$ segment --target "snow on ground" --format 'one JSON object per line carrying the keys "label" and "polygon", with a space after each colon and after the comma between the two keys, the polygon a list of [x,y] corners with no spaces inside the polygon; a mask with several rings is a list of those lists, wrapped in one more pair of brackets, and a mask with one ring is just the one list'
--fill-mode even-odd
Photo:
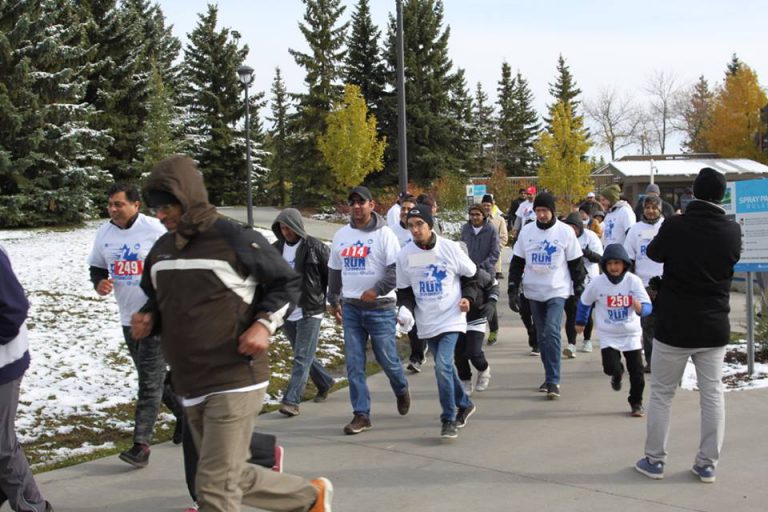
{"label": "snow on ground", "polygon": [[[754,366],[754,373],[750,378],[747,374],[747,366],[738,362],[729,362],[738,358],[735,355],[742,355],[737,359],[746,360],[747,349],[746,340],[740,340],[738,344],[733,344],[728,346],[727,352],[734,357],[726,356],[726,361],[723,368],[723,379],[726,384],[726,391],[734,391],[764,388],[768,387],[768,364],[756,362]],[[689,358],[684,374],[681,385],[682,389],[694,390],[698,390],[695,367]]]}
{"label": "snow on ground", "polygon": [[[116,303],[113,296],[101,297],[96,294],[89,279],[87,260],[97,228],[104,221],[93,221],[80,228],[61,230],[42,229],[36,230],[0,231],[0,243],[8,253],[17,276],[27,292],[31,306],[28,321],[30,340],[31,365],[22,382],[17,424],[20,439],[24,444],[53,433],[67,434],[71,429],[66,417],[85,415],[97,418],[97,425],[114,427],[129,432],[133,422],[119,421],[103,412],[105,408],[133,402],[137,389],[136,374],[125,347]],[[333,321],[325,320],[318,355],[321,361],[337,361],[342,355]],[[110,446],[86,444],[75,449],[61,448],[50,451],[49,463]],[[290,371],[290,362],[273,360],[273,377],[287,379]],[[284,337],[278,335],[274,344],[278,350],[290,350]],[[273,242],[274,234],[263,230],[263,235]],[[281,395],[268,397],[268,402],[277,403]]]}

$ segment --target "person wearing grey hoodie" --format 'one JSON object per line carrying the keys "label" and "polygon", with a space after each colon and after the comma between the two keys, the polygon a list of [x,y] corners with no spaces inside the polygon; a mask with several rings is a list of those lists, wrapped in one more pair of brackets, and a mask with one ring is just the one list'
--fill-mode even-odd
{"label": "person wearing grey hoodie", "polygon": [[375,203],[367,187],[360,186],[353,188],[348,196],[350,210],[350,223],[337,231],[333,238],[329,263],[329,282],[328,299],[337,322],[343,324],[345,357],[353,415],[352,421],[343,428],[347,435],[358,434],[371,428],[370,414],[371,404],[365,373],[367,344],[370,337],[375,358],[389,379],[391,387],[395,395],[399,414],[406,415],[410,407],[410,395],[407,381],[395,346],[396,326],[396,262],[400,247],[397,237],[387,225],[386,220],[374,211]]}
{"label": "person wearing grey hoodie", "polygon": [[279,412],[289,417],[298,416],[299,406],[308,378],[311,378],[318,392],[313,401],[321,402],[326,399],[334,381],[315,356],[321,324],[325,307],[328,278],[328,266],[329,248],[322,242],[306,233],[300,211],[288,207],[279,214],[272,225],[272,230],[277,238],[273,245],[293,269],[302,276],[301,293],[298,303],[284,324],[284,330],[294,352],[294,359],[290,377]]}

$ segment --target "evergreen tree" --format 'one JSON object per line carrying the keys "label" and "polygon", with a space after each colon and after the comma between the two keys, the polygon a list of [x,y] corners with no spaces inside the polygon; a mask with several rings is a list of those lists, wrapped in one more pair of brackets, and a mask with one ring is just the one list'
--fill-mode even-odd
{"label": "evergreen tree", "polygon": [[103,164],[117,181],[136,182],[145,167],[144,142],[147,137],[146,127],[150,97],[153,93],[153,68],[158,70],[169,98],[175,103],[178,84],[178,69],[174,62],[180,49],[180,42],[165,25],[165,19],[159,6],[150,4],[148,0],[126,0],[118,4],[113,0],[93,0],[80,4],[80,9],[89,19],[87,34],[90,41],[96,48],[95,64],[90,68],[88,85],[84,98],[86,102],[94,106],[98,113],[91,124],[94,128],[107,131],[113,138]]}
{"label": "evergreen tree", "polygon": [[[568,66],[561,53],[558,58],[557,71],[557,75],[554,83],[549,83],[549,92],[555,101],[548,107],[549,115],[551,116],[552,109],[556,107],[558,103],[561,103],[569,105],[575,117],[581,117],[578,113],[578,107],[580,102],[577,98],[582,92],[577,86]],[[546,123],[550,126],[551,120],[545,118]]]}
{"label": "evergreen tree", "polygon": [[473,101],[466,83],[464,68],[458,68],[450,84],[449,95],[449,118],[453,121],[456,128],[454,135],[455,142],[452,148],[453,158],[461,169],[469,169],[477,160],[477,133],[472,121],[473,109]]}
{"label": "evergreen tree", "polygon": [[369,0],[359,0],[351,18],[351,31],[347,46],[345,65],[344,83],[357,85],[366,101],[369,111],[376,116],[383,99],[386,76],[384,63],[379,45],[380,30],[373,24],[370,13]]}
{"label": "evergreen tree", "polygon": [[[244,202],[246,174],[245,149],[242,134],[236,127],[245,114],[242,96],[242,88],[237,75],[237,70],[248,54],[248,46],[239,47],[235,35],[227,28],[217,29],[218,11],[217,6],[209,5],[206,13],[198,15],[198,24],[188,36],[189,42],[184,50],[184,79],[187,85],[185,95],[188,111],[187,128],[191,156],[198,161],[206,182],[211,202],[218,205],[240,203]],[[250,96],[252,119],[258,123],[258,107],[263,97],[263,93]]]}
{"label": "evergreen tree", "polygon": [[475,162],[468,167],[472,173],[480,173],[485,174],[492,169],[492,148],[495,138],[494,107],[488,103],[488,97],[482,87],[481,83],[477,82],[472,113],[472,122],[475,136],[474,141],[475,146],[474,148]]}
{"label": "evergreen tree", "polygon": [[763,128],[760,118],[761,110],[768,102],[765,91],[760,87],[756,73],[746,63],[741,63],[735,73],[731,73],[730,65],[723,84],[716,93],[711,112],[711,121],[702,131],[702,137],[707,141],[709,149],[725,157],[738,158],[748,158],[768,163],[768,154],[760,150],[759,143],[765,133],[760,133]]}
{"label": "evergreen tree", "polygon": [[140,151],[143,156],[143,172],[148,173],[155,164],[162,159],[181,150],[181,146],[176,137],[174,128],[175,108],[171,92],[164,82],[160,71],[155,65],[152,70],[152,75],[147,103],[147,116],[143,132],[144,138]]}
{"label": "evergreen tree", "polygon": [[380,170],[383,165],[382,159],[386,141],[378,139],[375,115],[368,115],[366,103],[357,85],[350,84],[345,87],[344,98],[327,117],[327,130],[318,138],[318,147],[337,182],[344,188],[349,188],[360,184],[369,173]]}
{"label": "evergreen tree", "polygon": [[[458,130],[455,119],[451,115],[450,93],[455,89],[456,73],[452,72],[453,63],[448,56],[449,27],[443,28],[443,3],[439,0],[406,0],[403,6],[405,81],[405,89],[407,101],[406,117],[409,179],[423,183],[429,183],[443,174],[457,170],[459,163],[455,150]],[[388,65],[388,79],[392,88],[396,89],[395,71],[396,65],[396,20],[390,16],[386,53]],[[382,117],[385,124],[384,131],[390,141],[397,141],[397,111],[395,96],[385,99],[386,111]],[[385,174],[394,181],[397,175],[397,143],[389,146]]]}
{"label": "evergreen tree", "polygon": [[501,75],[497,88],[497,104],[498,108],[497,129],[496,139],[494,147],[494,167],[501,166],[507,171],[515,165],[515,158],[512,150],[511,143],[513,136],[515,120],[515,86],[510,65],[505,61],[502,62]]}
{"label": "evergreen tree", "polygon": [[534,98],[527,81],[518,70],[514,83],[513,93],[514,121],[511,134],[510,145],[515,155],[514,163],[509,168],[510,173],[517,176],[534,174],[538,159],[534,146],[535,141],[541,128],[538,114],[533,105]]}
{"label": "evergreen tree", "polygon": [[309,46],[309,54],[292,49],[288,50],[298,65],[305,69],[305,81],[307,92],[297,95],[298,102],[296,115],[291,118],[289,130],[298,135],[292,140],[291,151],[294,159],[293,174],[294,202],[301,201],[318,204],[334,198],[337,187],[317,147],[317,139],[325,130],[325,118],[341,94],[340,81],[345,53],[344,46],[348,23],[338,23],[345,9],[339,0],[303,0],[306,8],[303,20],[299,27]]}
{"label": "evergreen tree", "polygon": [[289,148],[288,118],[291,106],[290,99],[283,80],[281,71],[279,67],[275,71],[275,77],[272,83],[271,92],[272,92],[271,109],[272,116],[267,118],[272,124],[268,133],[271,156],[269,166],[271,170],[269,181],[270,188],[277,191],[278,199],[278,205],[283,206],[290,203],[289,190],[291,163]]}
{"label": "evergreen tree", "polygon": [[704,137],[704,129],[711,124],[712,107],[714,96],[706,79],[701,75],[696,83],[684,97],[683,103],[680,114],[683,123],[682,128],[686,135],[682,145],[686,150],[696,153],[704,153],[710,151],[708,143]]}
{"label": "evergreen tree", "polygon": [[740,71],[742,63],[735,53],[733,53],[731,60],[727,65],[726,76],[734,76]]}
{"label": "evergreen tree", "polygon": [[92,48],[84,37],[86,31],[82,18],[71,2],[64,0],[34,1],[0,2],[0,124],[3,128],[0,132],[0,227],[11,227],[78,222],[95,210],[95,195],[107,176],[100,169],[101,150],[109,141],[103,132],[87,129],[94,110],[81,102],[85,87],[85,77]]}
{"label": "evergreen tree", "polygon": [[567,102],[559,102],[550,109],[552,116],[549,130],[542,130],[535,146],[542,160],[538,173],[541,186],[548,189],[558,198],[567,202],[565,206],[569,207],[577,200],[583,197],[591,189],[592,185],[590,178],[591,164],[584,157],[590,146],[587,136],[582,124],[573,114],[572,110]]}

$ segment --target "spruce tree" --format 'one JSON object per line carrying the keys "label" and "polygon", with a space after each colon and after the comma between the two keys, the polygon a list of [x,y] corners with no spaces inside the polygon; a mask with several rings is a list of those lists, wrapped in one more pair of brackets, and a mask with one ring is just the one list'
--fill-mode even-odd
{"label": "spruce tree", "polygon": [[736,53],[733,52],[731,60],[727,65],[726,72],[726,76],[733,76],[737,74],[741,68],[742,64]]}
{"label": "spruce tree", "polygon": [[687,137],[681,145],[689,151],[696,153],[703,153],[709,151],[709,146],[704,136],[704,129],[710,125],[711,119],[714,94],[710,89],[707,81],[702,74],[696,83],[686,96],[682,108],[681,115],[683,123],[682,128]]}
{"label": "spruce tree", "polygon": [[449,118],[453,121],[456,128],[454,135],[455,142],[452,148],[453,161],[458,168],[467,169],[476,161],[477,157],[476,131],[472,121],[473,107],[473,100],[466,83],[464,68],[458,68],[450,84],[449,95]]}
{"label": "spruce tree", "polygon": [[495,134],[494,111],[493,105],[489,103],[488,96],[482,88],[482,84],[478,82],[476,87],[472,112],[472,118],[473,132],[475,136],[473,141],[475,146],[474,151],[474,162],[468,167],[472,173],[480,173],[485,174],[492,170],[492,147],[495,140]]}
{"label": "spruce tree", "polygon": [[101,150],[108,140],[103,132],[87,129],[93,109],[81,101],[86,85],[85,75],[93,49],[84,36],[86,32],[82,17],[72,3],[65,0],[34,1],[23,0],[11,3],[0,2],[0,124],[3,128],[0,132],[0,227],[43,225],[77,222],[94,211],[99,190],[106,177],[100,167]]}
{"label": "spruce tree", "polygon": [[[458,132],[457,121],[451,114],[451,89],[456,90],[455,81],[458,75],[452,71],[453,64],[448,55],[449,27],[443,28],[443,2],[439,0],[405,0],[403,7],[406,113],[409,178],[422,183],[429,183],[446,173],[456,172],[459,162],[455,150]],[[397,176],[397,114],[395,97],[390,97],[385,102],[387,112],[383,115],[384,131],[391,142],[386,160],[385,174],[394,182]],[[386,53],[388,65],[388,79],[392,88],[396,89],[395,71],[396,65],[396,21],[390,16]]]}
{"label": "spruce tree", "polygon": [[534,147],[534,143],[541,128],[538,114],[533,105],[534,98],[527,81],[518,70],[514,81],[513,94],[514,120],[510,143],[516,157],[513,164],[509,169],[510,173],[517,176],[534,174],[538,161],[538,157]]}
{"label": "spruce tree", "polygon": [[339,21],[345,9],[340,0],[303,0],[306,10],[299,27],[309,46],[309,54],[293,49],[288,49],[297,64],[305,69],[306,92],[297,95],[298,102],[296,115],[291,118],[289,130],[297,134],[290,148],[294,158],[293,175],[293,201],[311,204],[319,204],[335,199],[337,187],[317,146],[318,137],[325,131],[325,119],[335,101],[341,98],[341,86],[340,82],[345,54],[344,46],[348,24]]}
{"label": "spruce tree", "polygon": [[502,62],[501,75],[497,88],[497,104],[498,110],[496,139],[494,145],[494,167],[502,167],[508,174],[512,174],[512,169],[517,167],[517,157],[514,144],[517,119],[515,100],[515,80],[512,76],[510,65],[506,61]]}
{"label": "spruce tree", "polygon": [[281,206],[289,204],[289,183],[291,179],[291,171],[292,161],[290,156],[289,145],[288,119],[291,106],[289,97],[279,66],[275,71],[275,75],[271,89],[272,97],[270,106],[272,115],[267,119],[272,123],[268,133],[268,145],[271,155],[269,166],[271,170],[268,180],[269,188],[277,192],[277,204]]}
{"label": "spruce tree", "polygon": [[347,51],[344,70],[344,83],[353,84],[359,87],[368,107],[370,113],[377,115],[383,98],[386,77],[384,64],[381,50],[379,46],[380,30],[373,24],[370,13],[369,0],[359,0],[351,17],[351,31],[347,45]]}
{"label": "spruce tree", "polygon": [[[549,92],[554,100],[547,108],[550,118],[552,115],[552,111],[559,102],[571,109],[570,116],[575,119],[583,117],[578,112],[578,107],[581,102],[577,98],[582,91],[576,86],[576,82],[562,54],[557,59],[557,75],[553,84],[549,84]],[[547,129],[551,129],[551,119],[545,118],[547,125]]]}
{"label": "spruce tree", "polygon": [[[227,28],[218,28],[218,7],[209,4],[207,12],[198,15],[198,24],[188,36],[189,41],[184,50],[183,76],[186,84],[185,97],[188,118],[187,126],[189,143],[188,150],[199,163],[205,179],[211,202],[215,204],[243,204],[245,196],[244,184],[246,177],[245,149],[241,132],[237,127],[244,115],[243,95],[237,72],[248,53],[248,46],[239,47],[236,36]],[[258,106],[264,94],[249,94],[252,119],[258,122]]]}

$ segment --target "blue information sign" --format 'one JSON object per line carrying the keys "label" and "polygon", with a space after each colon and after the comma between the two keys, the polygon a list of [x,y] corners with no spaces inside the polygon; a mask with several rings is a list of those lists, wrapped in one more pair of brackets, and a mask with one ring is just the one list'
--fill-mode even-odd
{"label": "blue information sign", "polygon": [[722,205],[730,216],[740,225],[742,232],[742,248],[741,259],[734,268],[739,272],[768,272],[768,180],[759,179],[734,182],[729,182]]}

